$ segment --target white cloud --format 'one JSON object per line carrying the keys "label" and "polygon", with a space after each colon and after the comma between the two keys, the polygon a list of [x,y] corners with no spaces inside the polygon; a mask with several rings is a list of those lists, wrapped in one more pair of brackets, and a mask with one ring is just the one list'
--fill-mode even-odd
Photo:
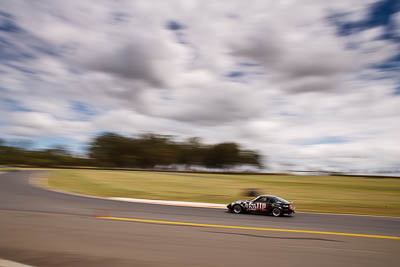
{"label": "white cloud", "polygon": [[66,132],[74,138],[79,139],[85,134],[90,134],[93,130],[90,123],[82,121],[76,121],[56,119],[56,118],[48,113],[32,112],[13,112],[4,120],[7,126],[2,127],[4,134],[8,136],[23,137],[64,137]]}
{"label": "white cloud", "polygon": [[400,34],[400,12],[395,13],[392,17],[392,22],[394,25],[395,33],[399,38]]}
{"label": "white cloud", "polygon": [[[393,95],[397,81],[394,76],[372,67],[385,61],[399,52],[398,44],[379,38],[384,30],[379,26],[347,36],[338,36],[336,27],[327,19],[334,14],[341,14],[341,20],[356,21],[365,16],[371,1],[358,0],[322,1],[313,0],[300,1],[219,1],[214,3],[199,1],[118,1],[77,1],[10,1],[3,5],[3,12],[9,13],[21,32],[0,32],[9,57],[0,64],[0,98],[10,102],[0,102],[0,132],[7,137],[40,137],[65,136],[82,141],[101,131],[113,131],[128,134],[150,131],[181,136],[201,136],[206,142],[237,141],[268,156],[270,167],[279,168],[373,168],[397,166],[400,150],[398,121],[400,113],[399,97]],[[78,101],[90,110],[88,114],[73,105]],[[173,30],[168,29],[167,24],[172,21],[181,26]]]}

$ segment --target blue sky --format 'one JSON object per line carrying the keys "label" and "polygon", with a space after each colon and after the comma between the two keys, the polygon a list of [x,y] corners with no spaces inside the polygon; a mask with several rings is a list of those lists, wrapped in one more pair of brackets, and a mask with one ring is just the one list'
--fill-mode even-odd
{"label": "blue sky", "polygon": [[[387,40],[395,43],[400,44],[399,26],[396,20],[400,11],[400,1],[396,0],[383,0],[370,4],[366,9],[367,11],[365,16],[355,21],[350,21],[342,20],[340,14],[336,16],[332,16],[332,20],[337,27],[338,31],[338,35],[347,36],[354,34],[374,28],[381,27],[383,32],[376,38],[383,40]],[[397,76],[398,77],[397,81],[399,86],[395,90],[395,95],[400,93],[400,77],[399,73],[400,67],[400,50],[392,56],[383,62],[380,62],[374,66],[382,71],[386,72],[390,75]]]}
{"label": "blue sky", "polygon": [[400,162],[399,120],[400,112],[400,2],[395,0],[279,1],[219,1],[214,4],[198,1],[172,0],[167,5],[162,1],[77,1],[18,1],[5,2],[0,9],[0,138],[11,140],[31,140],[37,149],[63,144],[76,153],[84,153],[83,147],[100,132],[111,131],[126,135],[150,132],[173,135],[182,139],[193,136],[201,137],[205,143],[234,141],[259,151],[268,158],[268,166],[273,170],[280,170],[290,165],[300,169],[324,169],[331,170],[396,168]]}

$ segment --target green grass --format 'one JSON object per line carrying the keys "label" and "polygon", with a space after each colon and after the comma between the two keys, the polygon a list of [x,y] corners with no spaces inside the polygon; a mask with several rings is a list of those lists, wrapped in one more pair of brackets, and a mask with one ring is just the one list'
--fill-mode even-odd
{"label": "green grass", "polygon": [[0,167],[0,172],[4,172],[15,171],[19,170],[19,168],[9,167]]}
{"label": "green grass", "polygon": [[289,200],[294,201],[298,211],[329,212],[380,215],[400,216],[400,179],[390,179],[355,177],[325,176],[260,175],[239,175],[172,173],[150,172],[108,171],[96,170],[53,170],[48,177],[48,186],[54,188],[77,193],[108,197],[123,197],[200,202],[223,203],[228,203],[234,200],[246,198],[243,193],[246,188],[259,188],[262,193],[277,195]]}

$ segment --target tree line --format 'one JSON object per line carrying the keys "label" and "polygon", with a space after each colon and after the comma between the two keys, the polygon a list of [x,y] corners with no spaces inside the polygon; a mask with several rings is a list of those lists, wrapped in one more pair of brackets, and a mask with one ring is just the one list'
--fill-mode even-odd
{"label": "tree line", "polygon": [[258,168],[262,168],[261,158],[260,154],[255,151],[242,148],[239,144],[232,142],[227,142],[209,145],[201,143],[199,138],[190,138],[184,141],[175,141],[173,136],[154,134],[145,134],[132,137],[128,137],[113,133],[104,133],[91,140],[87,152],[87,157],[78,157],[73,155],[63,148],[59,147],[37,151],[8,145],[3,141],[0,140],[0,164],[6,165],[19,164],[38,166],[88,166],[107,167],[130,168],[143,168],[150,169],[160,167],[171,167],[182,166],[187,169],[197,166],[219,169],[228,169],[242,165],[251,165]]}
{"label": "tree line", "polygon": [[13,166],[17,165],[28,166],[49,167],[60,166],[89,166],[93,163],[91,159],[80,157],[75,156],[68,152],[64,147],[60,146],[49,149],[37,150],[25,148],[20,146],[16,146],[13,144],[8,144],[4,141],[0,139],[0,165],[6,165]]}

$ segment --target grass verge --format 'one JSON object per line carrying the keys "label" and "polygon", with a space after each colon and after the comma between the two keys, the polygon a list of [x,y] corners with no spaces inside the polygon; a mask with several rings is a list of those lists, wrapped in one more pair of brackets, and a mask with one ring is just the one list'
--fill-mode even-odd
{"label": "grass verge", "polygon": [[295,202],[298,211],[376,215],[400,216],[400,179],[328,176],[259,175],[194,174],[184,173],[142,172],[90,170],[54,170],[48,176],[48,186],[51,188],[83,194],[106,197],[126,197],[165,200],[188,201],[216,203],[228,203],[234,200],[246,198],[243,193],[246,188],[259,188],[262,193],[277,195]]}

